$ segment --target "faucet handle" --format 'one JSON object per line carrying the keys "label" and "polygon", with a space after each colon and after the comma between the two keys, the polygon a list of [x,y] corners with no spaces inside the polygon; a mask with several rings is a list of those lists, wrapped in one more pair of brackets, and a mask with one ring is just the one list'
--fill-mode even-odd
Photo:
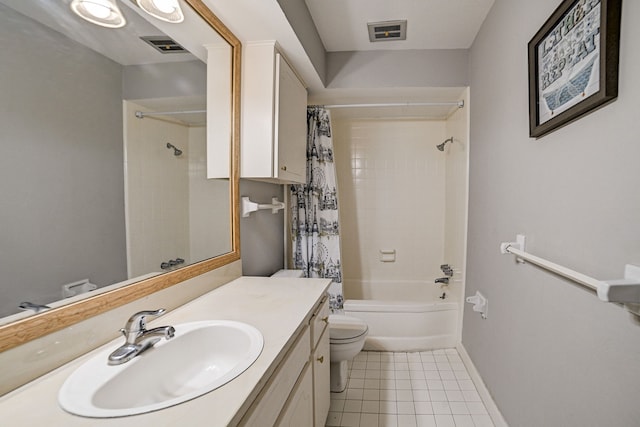
{"label": "faucet handle", "polygon": [[147,310],[138,312],[131,316],[127,322],[125,327],[122,331],[125,336],[130,332],[142,331],[146,329],[146,316],[159,316],[165,313],[167,311],[163,308],[156,310]]}

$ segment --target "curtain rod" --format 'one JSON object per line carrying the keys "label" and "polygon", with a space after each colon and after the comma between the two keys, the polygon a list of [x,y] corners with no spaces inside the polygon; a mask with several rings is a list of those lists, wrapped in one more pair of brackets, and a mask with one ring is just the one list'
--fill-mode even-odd
{"label": "curtain rod", "polygon": [[148,112],[136,111],[135,114],[136,117],[141,119],[145,117],[145,116],[164,115],[170,115],[187,114],[206,113],[206,110],[188,110],[186,111],[175,111],[153,112]]}
{"label": "curtain rod", "polygon": [[425,106],[456,106],[459,108],[464,108],[464,103],[463,99],[458,101],[450,102],[416,102],[394,103],[374,103],[352,104],[340,104],[324,105],[325,108],[349,108],[372,107],[402,107]]}

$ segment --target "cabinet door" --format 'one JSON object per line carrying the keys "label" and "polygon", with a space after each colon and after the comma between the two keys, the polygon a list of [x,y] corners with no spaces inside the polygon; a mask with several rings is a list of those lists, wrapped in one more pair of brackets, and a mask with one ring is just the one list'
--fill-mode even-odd
{"label": "cabinet door", "polygon": [[312,376],[309,364],[307,364],[300,378],[292,391],[286,404],[275,425],[279,427],[297,427],[312,426],[313,420],[313,399]]}
{"label": "cabinet door", "polygon": [[290,395],[290,391],[299,383],[304,369],[310,367],[309,360],[310,336],[309,329],[306,328],[294,346],[260,393],[252,405],[242,419],[239,425],[243,427],[257,427],[272,426],[275,422],[286,404],[285,399]]}
{"label": "cabinet door", "polygon": [[330,362],[329,358],[330,352],[329,328],[327,327],[321,337],[316,348],[312,355],[313,369],[314,405],[314,418],[316,427],[324,427],[329,410],[330,402]]}
{"label": "cabinet door", "polygon": [[292,182],[306,183],[306,146],[307,124],[306,119],[307,97],[306,89],[281,55],[277,53],[276,64],[277,71],[276,92],[276,107],[274,152],[274,173],[275,177]]}
{"label": "cabinet door", "polygon": [[329,298],[326,296],[324,301],[314,314],[310,323],[311,335],[311,351],[317,347],[319,340],[327,327],[328,327],[328,319],[330,310],[329,305]]}

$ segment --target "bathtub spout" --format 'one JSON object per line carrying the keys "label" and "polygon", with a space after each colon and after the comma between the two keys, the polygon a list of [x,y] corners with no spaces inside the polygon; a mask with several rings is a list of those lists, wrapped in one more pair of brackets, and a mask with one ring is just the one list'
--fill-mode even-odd
{"label": "bathtub spout", "polygon": [[442,284],[446,285],[449,284],[449,277],[444,277],[440,278],[436,278],[434,283],[438,284]]}

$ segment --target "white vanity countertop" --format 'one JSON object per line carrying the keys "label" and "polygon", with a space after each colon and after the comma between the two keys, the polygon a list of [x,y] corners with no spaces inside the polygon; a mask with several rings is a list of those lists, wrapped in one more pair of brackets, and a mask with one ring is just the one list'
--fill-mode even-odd
{"label": "white vanity countertop", "polygon": [[[68,376],[86,360],[105,347],[115,348],[122,344],[123,339],[119,338],[47,374],[0,398],[0,424],[10,426],[98,426],[102,425],[133,426],[225,426],[235,424],[246,410],[287,352],[298,332],[310,318],[313,309],[325,293],[331,280],[325,279],[309,279],[242,277],[210,292],[151,322],[150,327],[202,320],[221,319],[241,321],[253,325],[264,335],[264,348],[257,360],[242,374],[229,383],[211,392],[187,402],[155,412],[127,417],[107,419],[84,418],[67,413],[57,405],[58,391]],[[122,325],[114,325],[114,329],[120,329],[128,319],[122,319]]]}

